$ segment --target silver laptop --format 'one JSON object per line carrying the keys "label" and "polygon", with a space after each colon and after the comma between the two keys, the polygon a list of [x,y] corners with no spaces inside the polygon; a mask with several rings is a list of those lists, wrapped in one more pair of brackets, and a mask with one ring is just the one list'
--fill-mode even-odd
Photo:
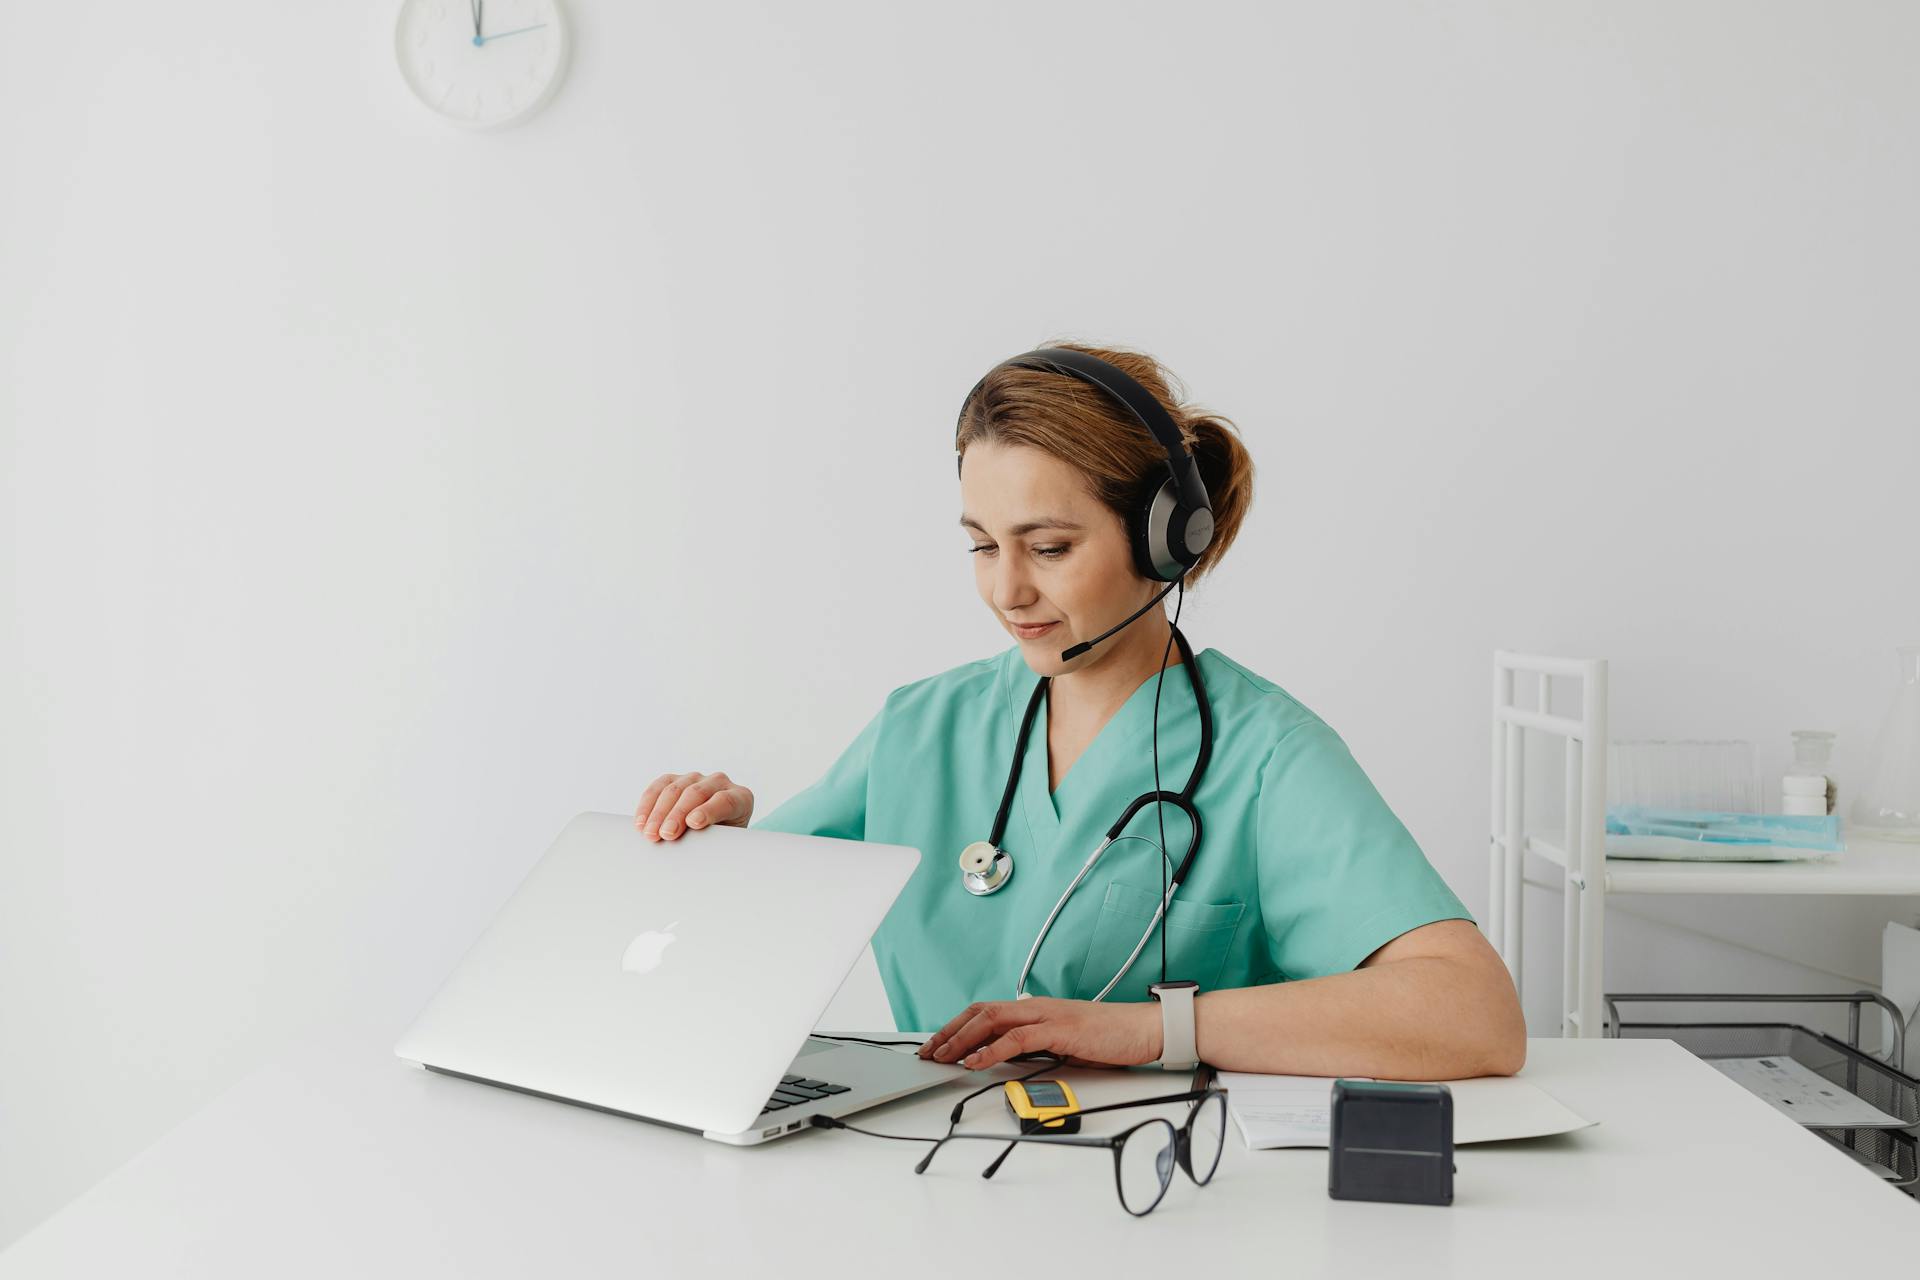
{"label": "silver laptop", "polygon": [[724,1143],[754,1144],[803,1129],[812,1113],[840,1116],[967,1075],[963,1068],[923,1061],[908,1047],[880,1047],[815,1038],[810,1032],[921,858],[911,847],[720,826],[687,832],[675,841],[648,842],[629,815],[587,812],[572,819],[395,1047],[397,1056],[433,1070],[690,1130]]}

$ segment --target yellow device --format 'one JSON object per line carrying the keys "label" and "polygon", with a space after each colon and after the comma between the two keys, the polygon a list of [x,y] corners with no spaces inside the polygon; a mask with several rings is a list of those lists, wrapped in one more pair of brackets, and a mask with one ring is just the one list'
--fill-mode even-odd
{"label": "yellow device", "polygon": [[1054,1134],[1079,1132],[1080,1122],[1078,1103],[1066,1081],[1055,1079],[1037,1079],[1025,1081],[1007,1081],[1004,1086],[1008,1107],[1019,1120],[1022,1133],[1043,1133]]}

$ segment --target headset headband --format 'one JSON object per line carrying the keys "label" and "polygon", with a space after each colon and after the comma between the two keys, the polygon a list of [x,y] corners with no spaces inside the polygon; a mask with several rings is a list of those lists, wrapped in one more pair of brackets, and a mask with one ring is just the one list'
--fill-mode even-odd
{"label": "headset headband", "polygon": [[964,420],[965,411],[989,375],[1001,368],[1013,367],[1069,375],[1097,387],[1122,406],[1137,423],[1161,444],[1167,455],[1167,463],[1181,506],[1195,510],[1206,509],[1210,506],[1194,460],[1184,445],[1179,429],[1160,402],[1137,381],[1107,361],[1080,351],[1061,348],[1042,348],[1007,359],[983,376],[964,398],[955,431]]}

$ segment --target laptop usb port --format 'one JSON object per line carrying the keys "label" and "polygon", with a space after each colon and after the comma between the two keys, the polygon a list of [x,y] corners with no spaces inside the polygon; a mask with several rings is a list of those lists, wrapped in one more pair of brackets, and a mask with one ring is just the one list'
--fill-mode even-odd
{"label": "laptop usb port", "polygon": [[801,1122],[797,1121],[788,1124],[786,1128],[789,1132],[797,1130],[801,1127]]}

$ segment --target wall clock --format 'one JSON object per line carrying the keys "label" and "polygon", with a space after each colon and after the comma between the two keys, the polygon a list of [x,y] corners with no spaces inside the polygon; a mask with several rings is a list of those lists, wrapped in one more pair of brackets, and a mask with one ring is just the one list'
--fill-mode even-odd
{"label": "wall clock", "polygon": [[396,31],[396,53],[401,73],[412,93],[439,116],[463,127],[481,130],[501,128],[524,121],[548,101],[564,78],[569,50],[568,32],[558,0],[402,0]]}

